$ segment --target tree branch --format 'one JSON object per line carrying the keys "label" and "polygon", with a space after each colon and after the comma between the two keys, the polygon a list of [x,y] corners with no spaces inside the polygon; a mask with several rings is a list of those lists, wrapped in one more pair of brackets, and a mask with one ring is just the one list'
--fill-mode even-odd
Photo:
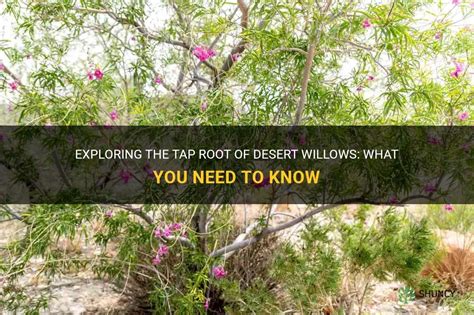
{"label": "tree branch", "polygon": [[15,219],[21,221],[23,221],[23,217],[22,216],[18,214],[12,209],[7,205],[1,205],[0,207],[3,209]]}
{"label": "tree branch", "polygon": [[[256,242],[266,236],[286,229],[295,225],[317,214],[329,209],[339,206],[338,204],[330,204],[321,206],[310,211],[301,216],[280,225],[273,227],[269,227],[264,229],[257,235],[251,238],[235,242],[222,248],[216,250],[211,253],[209,257],[217,257],[239,250],[248,246]],[[253,231],[254,226],[251,226]]]}
{"label": "tree branch", "polygon": [[[73,10],[81,12],[96,14],[106,14],[119,23],[123,25],[128,25],[132,26],[146,38],[160,42],[165,43],[183,48],[189,51],[192,51],[192,47],[187,43],[180,41],[169,39],[163,39],[158,36],[151,33],[142,25],[136,21],[133,21],[126,18],[122,18],[112,11],[105,9],[92,9],[80,7],[75,6]],[[218,71],[216,67],[207,61],[204,61],[203,64],[213,71],[214,75],[217,75]]]}
{"label": "tree branch", "polygon": [[280,47],[282,48],[277,48],[270,51],[269,50],[269,54],[273,54],[278,53],[283,51],[288,52],[297,52],[305,56],[308,56],[308,52],[307,52],[302,49],[293,47],[288,48],[286,47]]}
{"label": "tree branch", "polygon": [[300,124],[304,108],[306,103],[308,86],[314,58],[315,53],[316,49],[316,43],[312,42],[310,45],[308,50],[306,54],[306,60],[303,72],[303,75],[301,85],[301,92],[296,112],[294,121],[294,125],[298,125]]}
{"label": "tree branch", "polygon": [[[308,39],[309,45],[308,51],[306,56],[306,60],[303,72],[303,77],[301,83],[301,92],[296,111],[293,125],[299,125],[301,121],[307,98],[308,86],[313,64],[313,60],[315,55],[317,42],[318,43],[321,31],[321,25],[319,25],[319,29],[316,31],[315,26],[313,26],[310,34]],[[332,3],[332,0],[328,0],[325,6],[322,10],[321,14],[324,15],[329,9]]]}

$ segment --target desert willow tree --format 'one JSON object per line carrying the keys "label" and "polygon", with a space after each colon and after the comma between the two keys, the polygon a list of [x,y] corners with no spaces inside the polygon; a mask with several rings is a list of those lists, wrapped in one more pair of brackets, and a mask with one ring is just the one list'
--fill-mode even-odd
{"label": "desert willow tree", "polygon": [[[0,78],[9,123],[40,125],[85,125],[106,124],[129,125],[239,125],[468,124],[473,95],[469,67],[472,62],[473,34],[468,22],[473,13],[469,3],[424,1],[286,1],[282,0],[250,1],[99,1],[28,1],[8,0],[3,3],[3,22],[10,31],[1,43],[2,59]],[[28,227],[24,238],[8,247],[8,258],[0,265],[5,284],[1,303],[10,308],[44,306],[44,299],[29,298],[14,283],[25,271],[31,257],[44,257],[43,273],[52,274],[90,265],[98,275],[122,281],[145,295],[156,308],[184,312],[203,311],[216,300],[222,303],[216,281],[226,276],[223,258],[228,259],[233,253],[335,206],[327,205],[312,207],[303,215],[278,226],[269,226],[268,221],[277,213],[272,205],[258,222],[251,222],[240,235],[232,220],[233,211],[230,206],[171,206],[37,205],[21,213],[12,206],[3,206],[6,215],[24,222]],[[102,250],[91,260],[65,251],[55,244],[59,238],[76,238],[80,235],[92,239]],[[102,224],[93,231],[89,227],[95,222]],[[126,174],[119,174],[119,180],[125,180]]]}

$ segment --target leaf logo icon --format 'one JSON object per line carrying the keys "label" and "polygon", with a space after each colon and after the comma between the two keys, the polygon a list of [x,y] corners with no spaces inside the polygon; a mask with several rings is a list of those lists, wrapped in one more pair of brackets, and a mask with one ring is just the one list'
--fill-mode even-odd
{"label": "leaf logo icon", "polygon": [[398,293],[399,302],[406,304],[415,300],[415,291],[413,288],[409,287],[404,287],[400,289]]}

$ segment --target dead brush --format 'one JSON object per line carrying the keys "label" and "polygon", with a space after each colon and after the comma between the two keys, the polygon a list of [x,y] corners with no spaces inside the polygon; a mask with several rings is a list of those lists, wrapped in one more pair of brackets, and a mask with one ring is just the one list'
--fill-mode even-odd
{"label": "dead brush", "polygon": [[242,289],[250,287],[253,280],[258,278],[264,281],[268,285],[269,289],[273,288],[275,286],[268,273],[270,269],[273,258],[273,254],[278,247],[279,243],[276,236],[271,236],[265,238],[251,246],[239,251],[238,253],[230,257],[228,262],[228,270],[232,270],[232,275],[235,279],[239,279],[241,284]]}
{"label": "dead brush", "polygon": [[471,246],[464,248],[448,247],[445,255],[438,260],[433,262],[426,266],[421,275],[430,277],[447,286],[447,288],[455,291],[461,294],[464,294],[473,290],[474,290],[474,252]]}

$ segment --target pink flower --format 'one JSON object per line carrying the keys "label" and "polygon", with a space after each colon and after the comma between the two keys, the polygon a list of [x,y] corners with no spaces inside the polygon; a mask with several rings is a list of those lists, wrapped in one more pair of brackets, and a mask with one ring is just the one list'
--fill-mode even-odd
{"label": "pink flower", "polygon": [[463,143],[465,144],[461,145],[461,149],[466,153],[469,153],[470,151],[470,145],[471,147],[470,143]]}
{"label": "pink flower", "polygon": [[0,71],[4,71],[5,69],[5,65],[4,64],[0,62]]}
{"label": "pink flower", "polygon": [[369,81],[372,81],[376,78],[374,76],[370,75],[367,77],[368,82]]}
{"label": "pink flower", "polygon": [[119,117],[118,112],[114,109],[109,115],[112,121],[114,121],[118,119]]}
{"label": "pink flower", "polygon": [[442,33],[440,32],[436,32],[434,36],[434,37],[436,40],[440,40],[442,36]]}
{"label": "pink flower", "polygon": [[113,211],[111,210],[107,210],[105,214],[106,217],[108,218],[112,218],[113,216]]}
{"label": "pink flower", "polygon": [[269,177],[265,177],[261,183],[255,183],[252,185],[256,188],[262,188],[269,185],[270,183],[270,179]]}
{"label": "pink flower", "polygon": [[433,193],[437,191],[436,186],[432,183],[427,183],[424,187],[424,191],[427,193]]}
{"label": "pink flower", "polygon": [[17,81],[13,81],[9,83],[8,83],[10,88],[12,91],[16,91],[19,87],[19,83]]}
{"label": "pink flower", "polygon": [[464,71],[464,67],[463,63],[458,62],[454,62],[455,66],[455,70],[450,73],[450,76],[454,78],[458,78],[463,71]]}
{"label": "pink flower", "polygon": [[155,228],[154,235],[157,239],[158,238],[162,237],[162,233],[160,228],[157,228],[156,230]]}
{"label": "pink flower", "polygon": [[158,76],[156,76],[154,80],[154,83],[159,85],[160,84],[164,83],[163,82],[163,80]]}
{"label": "pink flower", "polygon": [[93,72],[89,71],[88,70],[87,75],[88,79],[90,80],[94,80],[94,76]]}
{"label": "pink flower", "polygon": [[152,259],[152,264],[155,265],[159,265],[161,263],[161,259],[158,255],[156,256]]}
{"label": "pink flower", "polygon": [[469,117],[469,113],[467,112],[463,112],[459,114],[458,117],[459,120],[464,121],[468,119]]}
{"label": "pink flower", "polygon": [[236,54],[232,54],[231,57],[232,62],[234,62],[238,61],[239,57],[240,59],[240,54],[238,53],[234,53]]}
{"label": "pink flower", "polygon": [[301,145],[305,145],[306,143],[306,136],[303,134],[301,134],[298,139],[299,144]]}
{"label": "pink flower", "polygon": [[208,107],[208,104],[205,100],[200,106],[201,111],[206,111]]}
{"label": "pink flower", "polygon": [[451,212],[454,211],[454,206],[451,204],[446,204],[445,203],[444,208],[447,212]]}
{"label": "pink flower", "polygon": [[204,304],[204,309],[207,311],[209,309],[210,299],[211,298],[206,298]]}
{"label": "pink flower", "polygon": [[368,28],[372,27],[372,25],[369,19],[367,18],[363,20],[362,24],[363,28],[367,29]]}
{"label": "pink flower", "polygon": [[169,227],[165,227],[162,231],[162,235],[165,237],[167,237],[171,236],[172,232],[170,228]]}
{"label": "pink flower", "polygon": [[101,80],[103,78],[104,74],[101,70],[100,68],[96,68],[94,72],[94,75],[97,80]]}
{"label": "pink flower", "polygon": [[148,162],[146,162],[143,168],[143,170],[147,173],[149,177],[154,177],[154,175],[153,170]]}
{"label": "pink flower", "polygon": [[452,0],[452,4],[457,5],[459,5],[461,1],[459,0]]}
{"label": "pink flower", "polygon": [[399,201],[397,197],[395,196],[391,196],[389,199],[389,204],[397,204]]}
{"label": "pink flower", "polygon": [[363,89],[363,87],[359,85],[356,89],[357,92],[361,92]]}
{"label": "pink flower", "polygon": [[442,141],[438,136],[434,135],[429,135],[427,141],[430,144],[435,145],[439,145],[443,142]]}
{"label": "pink flower", "polygon": [[182,228],[182,224],[180,223],[174,223],[170,225],[170,229],[173,231],[177,231],[181,229]]}
{"label": "pink flower", "polygon": [[161,257],[167,255],[169,253],[169,249],[168,246],[164,245],[160,245],[159,250],[158,248],[157,256]]}
{"label": "pink flower", "polygon": [[124,184],[127,184],[131,178],[132,177],[132,173],[129,171],[125,169],[123,169],[120,171],[120,175],[119,175]]}
{"label": "pink flower", "polygon": [[225,277],[227,274],[223,266],[215,266],[214,268],[213,266],[212,272],[213,276],[217,279],[221,279]]}
{"label": "pink flower", "polygon": [[198,58],[201,62],[208,60],[208,59],[213,57],[216,56],[216,52],[212,49],[202,46],[196,46],[192,51],[193,55]]}

